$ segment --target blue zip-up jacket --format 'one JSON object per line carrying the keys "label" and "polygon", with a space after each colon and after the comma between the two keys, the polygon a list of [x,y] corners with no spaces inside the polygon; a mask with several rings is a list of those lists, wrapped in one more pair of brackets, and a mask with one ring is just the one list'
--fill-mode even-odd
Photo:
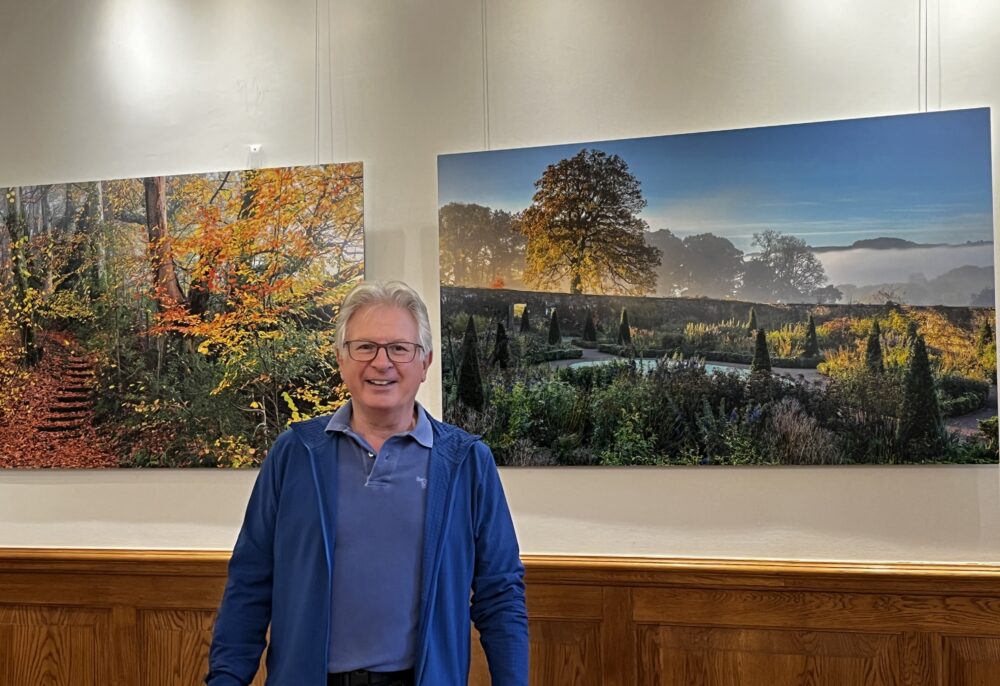
{"label": "blue zip-up jacket", "polygon": [[[267,686],[326,686],[334,541],[337,507],[331,496],[337,492],[337,440],[325,431],[329,416],[297,423],[277,439],[259,473],[229,565],[229,577],[216,621],[206,680],[208,686],[247,686],[255,676],[270,624],[270,641],[267,658]],[[484,442],[458,428],[429,418],[435,434],[429,464],[422,564],[421,601],[415,669],[416,686],[465,686],[468,679],[472,619],[481,636],[494,686],[528,686],[528,637],[522,566],[513,525],[492,454]]]}

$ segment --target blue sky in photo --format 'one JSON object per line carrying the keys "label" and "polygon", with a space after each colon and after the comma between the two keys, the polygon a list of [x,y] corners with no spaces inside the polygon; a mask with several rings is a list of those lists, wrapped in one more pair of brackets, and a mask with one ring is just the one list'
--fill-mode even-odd
{"label": "blue sky in photo", "polygon": [[648,204],[642,214],[652,231],[667,228],[680,236],[709,232],[730,239],[740,250],[751,251],[752,234],[768,228],[799,236],[813,247],[847,245],[861,239],[888,236],[924,243],[960,243],[993,240],[991,161],[989,108],[962,110],[554,146],[444,155],[438,158],[439,207],[451,202],[474,203],[517,212],[529,206],[536,181],[547,167],[588,147],[621,156],[638,179]]}

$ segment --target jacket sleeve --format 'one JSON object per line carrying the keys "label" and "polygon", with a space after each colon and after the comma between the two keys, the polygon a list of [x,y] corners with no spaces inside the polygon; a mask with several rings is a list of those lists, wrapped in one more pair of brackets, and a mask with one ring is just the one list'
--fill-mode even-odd
{"label": "jacket sleeve", "polygon": [[478,631],[487,658],[493,686],[528,686],[529,644],[523,568],[512,520],[492,454],[481,441],[475,447],[480,473],[474,501],[475,561],[472,590],[471,617]]}
{"label": "jacket sleeve", "polygon": [[205,678],[207,686],[247,686],[254,679],[266,641],[266,634],[271,616],[273,561],[273,539],[279,492],[279,464],[290,440],[296,440],[287,432],[275,442],[260,470],[249,501],[242,526],[229,563],[228,578],[216,621],[209,656],[209,671]]}

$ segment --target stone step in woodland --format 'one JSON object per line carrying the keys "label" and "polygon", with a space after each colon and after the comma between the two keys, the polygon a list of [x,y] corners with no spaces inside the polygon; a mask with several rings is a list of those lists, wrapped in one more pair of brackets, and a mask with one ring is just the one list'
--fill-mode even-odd
{"label": "stone step in woodland", "polygon": [[78,423],[61,425],[57,424],[51,424],[41,425],[37,427],[39,431],[50,433],[59,433],[78,432],[82,429],[82,425],[78,422]]}
{"label": "stone step in woodland", "polygon": [[63,408],[50,408],[50,414],[46,415],[44,421],[49,424],[62,423],[70,421],[77,421],[87,419],[87,413],[90,408],[84,408],[83,410],[65,411],[59,411]]}
{"label": "stone step in woodland", "polygon": [[70,422],[59,424],[43,424],[38,427],[42,432],[55,433],[78,432],[83,430],[86,425],[86,420],[77,419],[72,422]]}
{"label": "stone step in woodland", "polygon": [[84,438],[91,424],[94,405],[94,393],[97,376],[93,361],[84,356],[78,350],[70,350],[62,359],[59,377],[61,381],[58,391],[53,398],[48,401],[45,416],[35,428],[59,441],[75,438]]}
{"label": "stone step in woodland", "polygon": [[70,404],[69,402],[52,406],[49,409],[50,412],[56,413],[64,415],[74,413],[84,413],[92,409],[92,406],[87,404]]}

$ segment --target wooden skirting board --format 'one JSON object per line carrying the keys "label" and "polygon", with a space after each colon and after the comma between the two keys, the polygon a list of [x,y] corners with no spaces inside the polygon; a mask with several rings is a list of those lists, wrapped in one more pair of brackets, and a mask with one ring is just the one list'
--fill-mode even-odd
{"label": "wooden skirting board", "polygon": [[[985,686],[1000,685],[1000,565],[883,564],[729,560],[525,556],[532,651],[532,685],[641,686]],[[0,683],[4,686],[175,686],[199,684],[204,672],[213,616],[225,582],[227,552],[16,549],[0,549]],[[474,646],[470,684],[484,686],[490,683],[481,651]]]}

